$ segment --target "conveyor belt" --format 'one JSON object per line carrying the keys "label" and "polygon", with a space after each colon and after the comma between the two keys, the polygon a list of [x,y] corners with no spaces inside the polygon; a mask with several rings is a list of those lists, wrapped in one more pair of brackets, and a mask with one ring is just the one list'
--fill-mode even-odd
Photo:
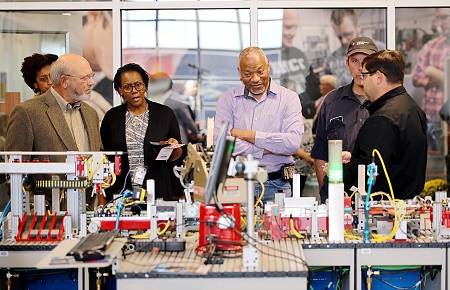
{"label": "conveyor belt", "polygon": [[128,256],[120,262],[120,267],[116,275],[118,279],[149,278],[169,278],[173,277],[184,278],[203,277],[214,278],[237,277],[307,277],[307,269],[303,264],[304,257],[301,246],[301,241],[288,239],[274,242],[264,242],[256,246],[260,250],[259,261],[259,266],[255,268],[251,268],[243,267],[242,260],[242,252],[235,252],[227,251],[219,252],[223,259],[223,264],[204,265],[205,258],[196,253],[195,249],[197,245],[196,242],[188,243],[184,252],[136,252]]}
{"label": "conveyor belt", "polygon": [[0,242],[0,251],[50,251],[55,248],[58,244],[58,242],[39,242],[37,241],[29,242],[3,241],[5,242]]}
{"label": "conveyor belt", "polygon": [[[304,239],[299,240],[303,247],[305,249],[348,248],[354,249],[363,248],[443,248],[447,247],[450,243],[448,242],[440,242],[435,239],[431,231],[421,231],[421,235],[418,237],[413,239],[409,239],[405,241],[392,241],[376,242],[366,243],[362,240],[357,239],[345,238],[344,242],[340,242],[330,241],[325,233],[321,233],[321,238],[311,238],[307,237]],[[362,234],[354,234],[361,238],[362,238]]]}

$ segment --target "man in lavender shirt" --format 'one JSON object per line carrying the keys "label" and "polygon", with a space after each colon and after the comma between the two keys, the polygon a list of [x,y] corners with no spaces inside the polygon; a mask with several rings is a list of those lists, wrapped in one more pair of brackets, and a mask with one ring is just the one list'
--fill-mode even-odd
{"label": "man in lavender shirt", "polygon": [[[249,153],[259,162],[259,166],[265,169],[269,174],[269,180],[264,183],[265,191],[262,202],[273,201],[276,191],[283,190],[289,197],[291,193],[290,180],[283,180],[281,171],[283,166],[294,164],[293,154],[297,151],[301,144],[303,129],[303,121],[300,101],[297,94],[275,83],[269,76],[270,64],[263,50],[257,47],[249,47],[240,52],[238,69],[243,85],[226,92],[219,98],[215,118],[214,135],[216,139],[222,122],[227,120],[230,124],[230,130],[228,134],[236,138],[234,155],[241,155],[246,158]],[[261,185],[255,184],[255,198],[259,198],[261,191]]]}

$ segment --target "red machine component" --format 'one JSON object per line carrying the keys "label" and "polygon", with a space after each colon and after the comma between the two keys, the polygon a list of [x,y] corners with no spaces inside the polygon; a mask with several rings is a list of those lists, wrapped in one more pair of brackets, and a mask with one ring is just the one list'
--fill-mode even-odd
{"label": "red machine component", "polygon": [[344,229],[347,230],[352,230],[353,219],[352,212],[352,201],[351,197],[345,197],[344,200]]}
{"label": "red machine component", "polygon": [[274,207],[278,208],[278,205],[274,204],[266,204],[264,207],[264,230],[266,230],[267,231],[271,229],[272,225],[272,216],[277,212],[273,210]]}
{"label": "red machine component", "polygon": [[[271,229],[271,234],[272,240],[280,240],[281,238],[285,238],[289,236],[289,223],[288,221],[287,228],[284,223],[282,224],[281,214],[280,214],[278,205],[274,205],[270,207],[270,213],[269,215],[267,211],[264,219],[268,218],[268,224],[270,231]],[[265,223],[265,227],[266,229],[266,225]]]}
{"label": "red machine component", "polygon": [[114,171],[115,175],[120,175],[121,173],[121,157],[120,155],[116,155],[115,157],[114,166]]}
{"label": "red machine component", "polygon": [[[291,218],[293,219],[294,229],[298,231],[303,231],[310,232],[312,229],[312,217],[307,215],[302,216],[298,217],[293,217],[287,216],[281,211],[279,209],[278,205],[272,204],[266,204],[264,210],[264,230],[271,232],[271,240],[278,240],[290,237],[291,224],[290,223]],[[317,230],[328,230],[328,216],[318,216],[317,219]]]}
{"label": "red machine component", "polygon": [[229,204],[223,205],[223,213],[219,213],[219,212],[214,205],[202,205],[200,207],[199,243],[199,245],[195,251],[204,252],[211,248],[214,244],[216,250],[230,250],[235,251],[242,250],[242,239],[239,233],[241,232],[240,212],[240,208],[239,204]]}
{"label": "red machine component", "polygon": [[[152,220],[148,217],[121,217],[119,223],[119,229],[128,230],[145,230],[150,229],[150,222]],[[101,230],[115,230],[116,217],[94,217],[91,219],[91,223],[94,222],[99,224]],[[167,221],[158,221],[159,227],[163,227]]]}
{"label": "red machine component", "polygon": [[344,213],[344,230],[352,230],[353,226],[352,227],[353,223],[353,217],[352,215],[348,213]]}
{"label": "red machine component", "polygon": [[351,212],[352,208],[352,201],[351,197],[345,197],[344,200],[344,211],[347,212]]}
{"label": "red machine component", "polygon": [[[278,240],[290,237],[291,224],[290,226],[290,217],[281,216],[279,215],[274,215],[270,216],[269,229],[271,232],[271,236],[272,240]],[[312,221],[311,217],[306,216],[302,217],[293,217],[294,229],[298,231],[304,231],[309,232],[312,228]],[[318,226],[318,230],[327,230],[328,221],[328,217],[318,217],[317,220]],[[274,212],[272,209],[272,215]],[[265,218],[268,216],[266,214]]]}
{"label": "red machine component", "polygon": [[79,154],[76,158],[76,176],[81,177],[86,177],[85,165],[84,158],[80,155]]}
{"label": "red machine component", "polygon": [[450,211],[446,210],[442,211],[442,222],[445,227],[449,228],[450,226]]}
{"label": "red machine component", "polygon": [[101,184],[99,183],[95,183],[94,185],[94,189],[93,191],[98,194],[101,194],[103,191],[101,187]]}
{"label": "red machine component", "polygon": [[68,215],[67,211],[64,215],[56,215],[56,213],[52,216],[45,215],[43,216],[38,216],[36,213],[32,216],[27,216],[26,211],[23,216],[19,225],[16,241],[61,241],[64,231],[64,218]]}

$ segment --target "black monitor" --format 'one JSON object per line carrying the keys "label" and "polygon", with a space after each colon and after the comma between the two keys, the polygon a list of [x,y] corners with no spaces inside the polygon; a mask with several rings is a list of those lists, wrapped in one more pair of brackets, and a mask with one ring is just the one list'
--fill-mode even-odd
{"label": "black monitor", "polygon": [[228,122],[222,122],[219,132],[215,141],[215,146],[212,161],[210,165],[209,171],[204,192],[204,203],[209,206],[211,200],[216,193],[218,188],[221,183],[224,183],[226,178],[229,164],[234,148],[234,139],[227,139],[228,128],[229,124]]}

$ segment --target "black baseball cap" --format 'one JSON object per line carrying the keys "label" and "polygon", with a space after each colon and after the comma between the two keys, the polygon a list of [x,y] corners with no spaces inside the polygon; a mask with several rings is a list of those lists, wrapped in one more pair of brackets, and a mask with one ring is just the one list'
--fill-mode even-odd
{"label": "black baseball cap", "polygon": [[353,54],[358,52],[368,54],[368,55],[377,52],[378,50],[377,46],[375,44],[370,38],[366,37],[357,37],[350,41],[350,42],[347,53],[347,57]]}

